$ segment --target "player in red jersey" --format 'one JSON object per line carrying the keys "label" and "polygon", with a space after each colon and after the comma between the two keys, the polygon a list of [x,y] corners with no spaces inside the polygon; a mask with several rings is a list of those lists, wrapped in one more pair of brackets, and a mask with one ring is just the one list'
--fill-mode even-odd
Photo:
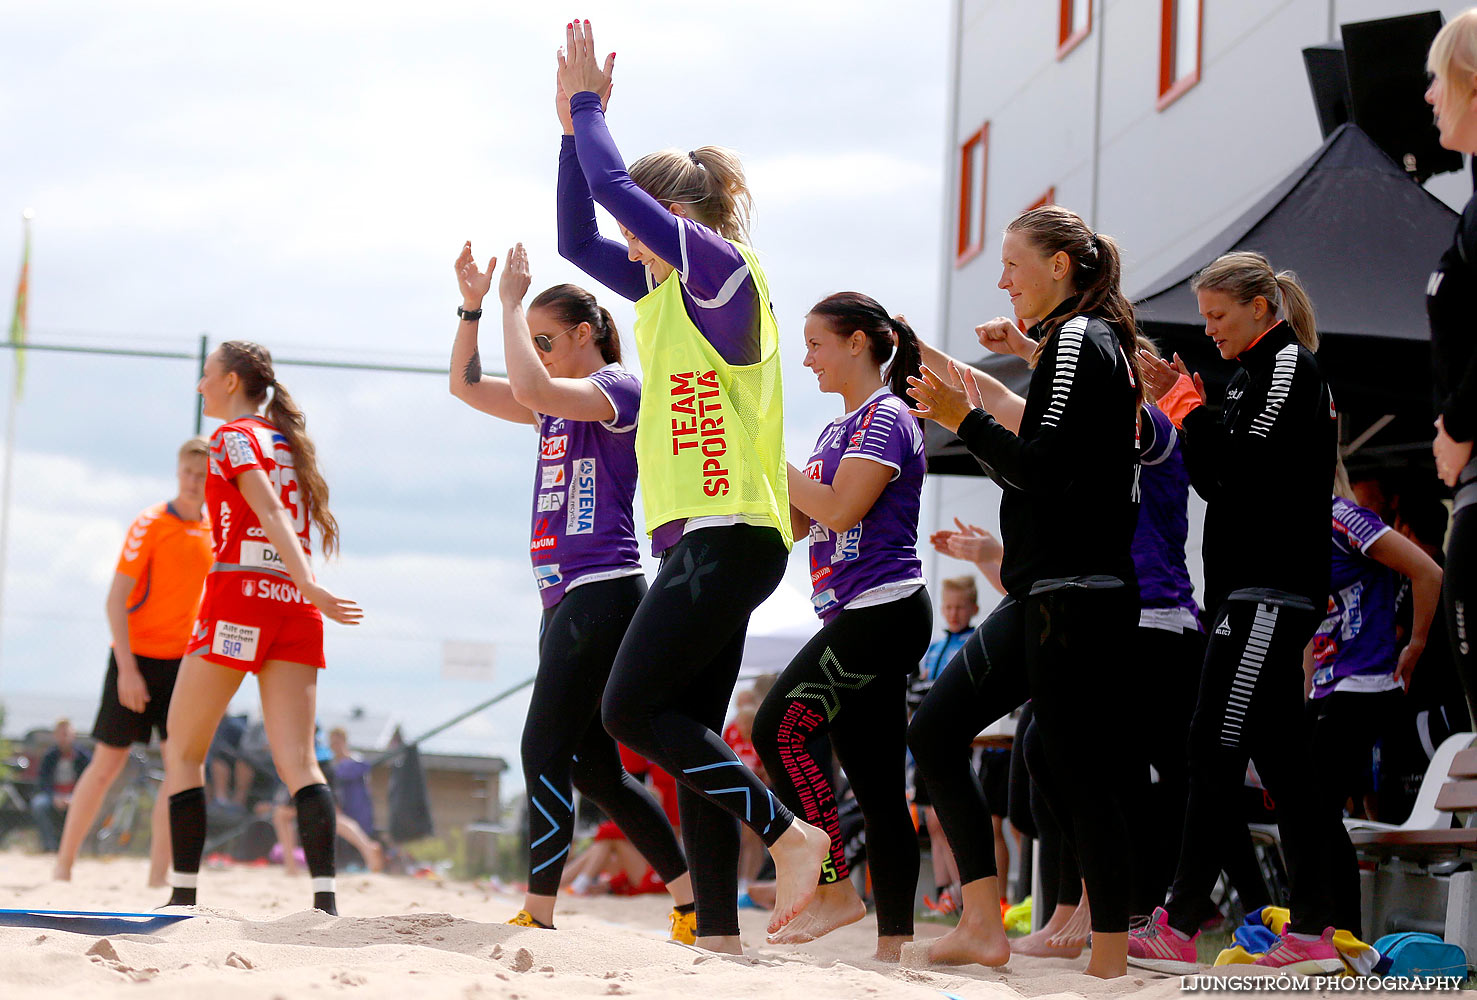
{"label": "player in red jersey", "polygon": [[317,585],[310,564],[310,522],[317,526],[325,556],[337,549],[339,528],[328,508],[328,488],[318,469],[315,448],[306,435],[304,416],[275,378],[269,351],[251,342],[226,341],[207,357],[198,387],[206,416],[227,421],[211,435],[206,504],[211,521],[215,555],[190,643],[180,669],[168,719],[170,738],[165,758],[173,857],[171,905],[193,905],[205,835],[204,761],[215,729],[246,674],[257,673],[265,728],[277,773],[293,794],[301,840],[312,877],[315,908],[336,914],[334,883],[335,805],[314,751],[317,670],[323,667],[323,615],[342,624],[357,624],[363,615],[357,605]]}

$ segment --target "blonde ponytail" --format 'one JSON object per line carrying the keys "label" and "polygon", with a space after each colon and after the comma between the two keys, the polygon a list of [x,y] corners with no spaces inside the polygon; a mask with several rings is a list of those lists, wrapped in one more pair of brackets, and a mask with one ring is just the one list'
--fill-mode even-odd
{"label": "blonde ponytail", "polygon": [[629,171],[634,183],[664,205],[678,204],[687,207],[689,217],[707,226],[728,240],[748,244],[753,203],[740,158],[735,150],[719,146],[703,146],[689,152],[673,149],[662,150],[645,155],[632,164]]}

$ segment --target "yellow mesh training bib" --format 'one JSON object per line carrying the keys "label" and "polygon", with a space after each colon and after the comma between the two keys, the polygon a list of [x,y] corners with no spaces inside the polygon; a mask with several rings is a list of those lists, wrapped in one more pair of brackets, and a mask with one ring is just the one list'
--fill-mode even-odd
{"label": "yellow mesh training bib", "polygon": [[760,361],[748,366],[727,364],[687,315],[677,270],[636,303],[634,336],[643,371],[643,387],[636,443],[647,534],[675,519],[743,514],[770,523],[778,530],[788,550],[792,545],[783,439],[782,384],[777,325],[770,306],[768,283],[752,249],[733,243],[746,262],[760,302]]}

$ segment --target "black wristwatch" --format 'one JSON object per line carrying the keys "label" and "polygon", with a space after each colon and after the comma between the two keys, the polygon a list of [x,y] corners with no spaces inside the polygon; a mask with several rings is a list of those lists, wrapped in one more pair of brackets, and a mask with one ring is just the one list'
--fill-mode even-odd
{"label": "black wristwatch", "polygon": [[479,320],[483,311],[480,307],[474,310],[467,310],[459,305],[456,310],[458,317],[465,321],[475,321]]}

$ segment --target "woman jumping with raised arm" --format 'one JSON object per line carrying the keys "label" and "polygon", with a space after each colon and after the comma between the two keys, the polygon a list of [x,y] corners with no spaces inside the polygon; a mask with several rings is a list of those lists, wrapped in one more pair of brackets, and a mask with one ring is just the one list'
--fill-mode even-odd
{"label": "woman jumping with raised arm", "polygon": [[934,962],[1004,965],[1011,954],[1001,922],[989,810],[970,769],[969,746],[976,732],[1031,697],[1042,753],[1030,770],[1078,857],[1091,901],[1094,945],[1087,972],[1100,978],[1124,975],[1130,907],[1129,837],[1118,781],[1102,781],[1102,774],[1124,775],[1129,767],[1125,735],[1115,728],[1130,688],[1131,651],[1139,601],[1130,549],[1137,518],[1139,390],[1133,352],[1135,328],[1132,308],[1120,291],[1120,253],[1112,238],[1095,233],[1075,213],[1051,205],[1024,213],[1008,226],[1003,241],[1001,287],[1009,292],[1017,315],[1036,333],[1035,369],[1016,433],[986,410],[976,381],[965,376],[963,392],[926,368],[911,390],[922,415],[955,432],[1001,487],[1002,579],[1008,594],[945,670],[913,717],[908,742],[958,862],[965,907],[960,925],[931,946]]}
{"label": "woman jumping with raised arm", "polygon": [[919,852],[905,792],[907,679],[928,649],[933,613],[917,553],[917,527],[925,464],[922,432],[904,399],[908,378],[919,370],[917,338],[905,321],[890,315],[869,296],[847,291],[828,297],[812,308],[805,322],[806,366],[816,373],[821,391],[842,395],[846,412],[823,429],[804,471],[789,465],[789,497],[796,512],[795,538],[808,533],[813,601],[824,626],[792,660],[763,702],[754,724],[754,743],[785,805],[830,834],[831,848],[816,897],[774,941],[804,943],[865,915],[865,906],[850,881],[828,761],[816,761],[810,753],[815,737],[829,735],[865,819],[868,860],[877,908],[877,959],[897,961],[903,942],[911,939]]}
{"label": "woman jumping with raised arm", "polygon": [[672,937],[691,944],[692,897],[685,859],[663,811],[643,786],[623,769],[616,745],[601,725],[599,710],[615,653],[646,590],[632,514],[636,475],[635,432],[641,397],[641,382],[622,366],[619,334],[609,313],[587,291],[570,284],[553,285],[522,306],[531,281],[526,252],[520,243],[512,251],[499,283],[507,379],[481,374],[477,326],[496,260],[479,272],[468,242],[455,264],[463,301],[451,364],[451,393],[475,409],[539,429],[539,453],[534,476],[530,552],[544,610],[539,633],[539,664],[522,738],[521,757],[529,803],[529,882],[524,908],[510,923],[551,929],[560,880],[571,843],[573,820],[571,786],[596,803],[623,831],[661,877],[673,898]]}
{"label": "woman jumping with raised arm", "polygon": [[[763,268],[746,242],[750,197],[737,156],[719,147],[650,153],[627,170],[605,125],[601,95],[608,92],[613,55],[598,65],[588,21],[567,26],[567,51],[559,55],[559,87],[569,97],[559,169],[559,252],[612,290],[636,301],[635,340],[648,387],[642,398],[637,450],[647,530],[663,566],[637,612],[616,659],[602,708],[606,727],[616,739],[664,768],[678,780],[683,837],[693,877],[698,945],[739,954],[737,912],[738,818],[763,839],[777,865],[777,901],[770,927],[772,934],[794,917],[812,897],[831,842],[824,832],[796,819],[718,736],[738,672],[750,613],[779,585],[792,541],[783,444],[782,393],[778,334]],[[628,246],[603,239],[597,230],[592,197],[616,217]]]}
{"label": "woman jumping with raised arm", "polygon": [[341,624],[356,625],[363,615],[358,606],[318,586],[309,563],[311,525],[318,529],[325,556],[338,549],[339,528],[328,507],[329,490],[317,464],[316,449],[305,431],[305,417],[275,377],[270,352],[255,343],[228,341],[208,355],[198,386],[205,416],[226,421],[211,437],[205,497],[211,520],[215,556],[170,703],[165,764],[173,861],[171,905],[194,905],[206,831],[205,758],[218,724],[246,674],[257,673],[263,720],[277,773],[293,797],[300,838],[312,879],[313,907],[335,914],[335,801],[318,763],[314,742],[317,672],[324,667],[323,615]]}

